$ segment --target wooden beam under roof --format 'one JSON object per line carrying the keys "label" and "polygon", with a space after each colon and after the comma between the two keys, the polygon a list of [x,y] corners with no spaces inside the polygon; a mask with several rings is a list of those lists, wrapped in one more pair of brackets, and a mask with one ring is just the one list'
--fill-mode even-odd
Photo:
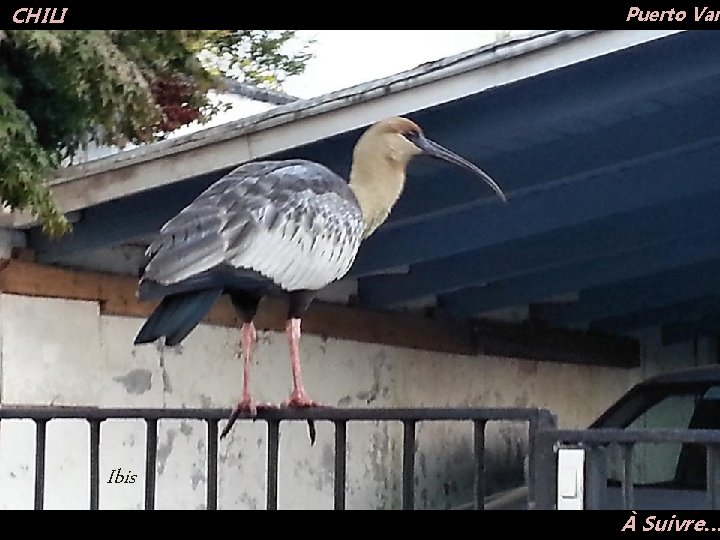
{"label": "wooden beam under roof", "polygon": [[[470,321],[463,322],[432,319],[415,314],[375,311],[336,304],[314,302],[303,321],[304,333],[355,341],[467,356],[487,355],[619,367],[633,367],[639,365],[639,346],[635,340],[610,336],[595,336],[561,330],[547,330],[518,325]],[[131,276],[74,270],[16,259],[2,261],[0,272],[0,293],[99,302],[101,314],[143,318],[149,316],[155,304],[138,301],[136,294],[137,280]],[[263,330],[284,331],[287,306],[282,299],[266,298],[261,305],[256,322],[258,328]],[[229,301],[224,297],[212,309],[205,320],[207,324],[228,327],[239,327],[239,322]]]}

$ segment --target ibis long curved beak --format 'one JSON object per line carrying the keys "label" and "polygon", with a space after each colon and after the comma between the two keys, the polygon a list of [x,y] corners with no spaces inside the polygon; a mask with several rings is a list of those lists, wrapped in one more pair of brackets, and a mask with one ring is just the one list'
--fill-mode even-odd
{"label": "ibis long curved beak", "polygon": [[484,180],[504,202],[507,202],[507,198],[501,189],[493,179],[482,170],[470,162],[447,149],[423,136],[419,136],[413,141],[418,148],[426,155],[436,158],[466,169],[472,172]]}

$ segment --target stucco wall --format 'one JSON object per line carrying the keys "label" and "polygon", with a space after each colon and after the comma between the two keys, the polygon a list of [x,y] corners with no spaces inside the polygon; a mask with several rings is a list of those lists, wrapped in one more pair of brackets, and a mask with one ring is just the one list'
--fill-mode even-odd
{"label": "stucco wall", "polygon": [[[241,389],[241,363],[237,358],[239,331],[207,326],[198,327],[180,347],[164,349],[154,345],[134,347],[131,342],[141,323],[139,319],[100,315],[98,303],[0,294],[0,402],[4,404],[36,404],[147,407],[232,407]],[[503,358],[454,356],[305,335],[300,343],[306,387],[312,397],[334,406],[542,406],[555,411],[562,427],[584,426],[640,377],[659,366],[711,362],[711,347],[676,346],[669,353],[654,345],[651,333],[643,368],[633,370],[576,366]],[[466,500],[472,489],[472,452],[471,425],[421,424],[416,462],[417,506],[444,507]],[[350,424],[348,435],[348,508],[399,507],[400,425]],[[280,508],[330,508],[332,504],[333,462],[333,426],[319,422],[316,446],[310,447],[305,423],[282,424],[279,499]],[[158,507],[202,508],[205,500],[205,428],[200,422],[163,421],[158,435]],[[102,424],[100,507],[113,508],[141,508],[143,499],[145,434],[142,422],[115,421]],[[227,508],[264,508],[265,454],[265,423],[241,422],[219,446],[219,506]],[[88,507],[88,427],[81,421],[52,421],[48,426],[46,508]],[[28,421],[3,421],[0,425],[0,509],[33,506],[34,428]],[[252,387],[257,400],[278,402],[286,398],[291,386],[286,340],[283,334],[262,331],[253,364]],[[510,424],[491,423],[488,427],[489,487],[498,488],[521,481],[521,460],[526,443],[523,430]],[[137,474],[136,483],[106,484],[111,470],[119,468],[123,474]]]}

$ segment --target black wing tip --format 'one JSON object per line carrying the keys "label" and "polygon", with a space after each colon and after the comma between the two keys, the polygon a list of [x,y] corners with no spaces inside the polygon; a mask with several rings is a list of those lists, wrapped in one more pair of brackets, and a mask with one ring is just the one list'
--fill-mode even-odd
{"label": "black wing tip", "polygon": [[175,336],[170,336],[165,338],[164,345],[170,347],[175,346],[180,344],[189,333],[189,331],[187,331],[187,332],[180,336],[174,337]]}
{"label": "black wing tip", "polygon": [[158,335],[154,335],[147,332],[144,326],[140,331],[135,338],[133,342],[134,345],[139,345],[151,343],[155,342],[155,341],[163,336]]}
{"label": "black wing tip", "polygon": [[136,336],[133,342],[134,345],[139,345],[153,343],[159,339],[165,337],[160,322],[157,311],[162,309],[162,304],[160,304],[149,318],[146,320]]}
{"label": "black wing tip", "polygon": [[181,343],[189,332],[177,336],[173,335],[168,336],[161,334],[154,334],[147,332],[145,332],[143,327],[136,337],[133,342],[134,345],[139,345],[153,343],[159,339],[164,339],[162,343],[163,345],[172,347]]}
{"label": "black wing tip", "polygon": [[153,342],[159,338],[164,338],[164,346],[174,346],[180,344],[193,330],[201,321],[224,290],[220,288],[215,288],[167,296],[163,299],[143,325],[134,340],[135,345]]}
{"label": "black wing tip", "polygon": [[141,345],[154,343],[160,338],[162,346],[174,346],[178,344],[183,340],[185,336],[180,339],[174,340],[166,336],[162,335],[145,334],[141,328],[141,330],[133,341],[133,345]]}

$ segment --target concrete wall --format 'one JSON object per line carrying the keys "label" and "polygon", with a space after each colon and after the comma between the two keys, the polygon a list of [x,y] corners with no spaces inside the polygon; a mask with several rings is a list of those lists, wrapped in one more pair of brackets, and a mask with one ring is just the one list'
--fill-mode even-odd
{"label": "concrete wall", "polygon": [[[138,319],[100,315],[97,303],[0,294],[0,400],[1,404],[84,405],[107,407],[231,407],[238,398],[241,385],[241,363],[237,358],[239,331],[207,326],[198,327],[180,347],[164,349],[154,345],[134,347],[131,342],[141,323]],[[710,345],[661,348],[657,336],[649,332],[643,367],[635,370],[576,366],[502,358],[453,356],[304,335],[301,344],[306,387],[313,398],[339,406],[542,406],[557,413],[561,427],[584,426],[639,378],[664,368],[716,361]],[[471,426],[440,423],[419,426],[416,477],[418,507],[444,508],[469,499],[473,484]],[[399,506],[400,425],[351,424],[348,430],[348,508],[391,508]],[[319,422],[317,445],[310,447],[305,423],[282,424],[279,502],[281,508],[328,508],[332,507],[333,457],[333,427]],[[163,421],[158,435],[158,508],[204,508],[206,481],[206,436],[203,424],[189,421]],[[100,507],[113,508],[141,508],[143,499],[145,433],[142,422],[115,421],[102,424]],[[266,450],[264,423],[241,422],[219,446],[219,492],[221,508],[264,508]],[[84,508],[88,506],[88,426],[78,421],[52,421],[48,426],[46,507],[53,508]],[[34,428],[29,421],[0,422],[0,508],[30,508],[33,500]],[[258,401],[281,402],[291,388],[288,356],[284,335],[262,331],[253,364],[252,387]],[[521,464],[526,442],[522,429],[509,423],[491,423],[488,427],[489,487],[497,489],[522,482]],[[135,483],[107,484],[111,470],[121,468],[123,474],[137,474]]]}

